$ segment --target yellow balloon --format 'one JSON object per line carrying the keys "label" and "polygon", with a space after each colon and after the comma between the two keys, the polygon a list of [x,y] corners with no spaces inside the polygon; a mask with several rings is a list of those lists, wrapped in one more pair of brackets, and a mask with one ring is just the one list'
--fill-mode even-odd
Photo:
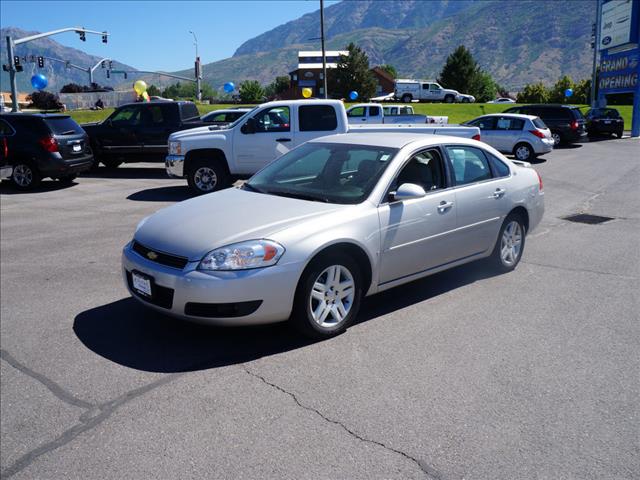
{"label": "yellow balloon", "polygon": [[142,95],[147,89],[147,85],[144,81],[140,80],[139,80],[135,82],[134,87],[135,92],[139,95]]}
{"label": "yellow balloon", "polygon": [[311,88],[303,88],[302,91],[302,95],[304,98],[308,98],[312,96],[312,92],[313,93]]}

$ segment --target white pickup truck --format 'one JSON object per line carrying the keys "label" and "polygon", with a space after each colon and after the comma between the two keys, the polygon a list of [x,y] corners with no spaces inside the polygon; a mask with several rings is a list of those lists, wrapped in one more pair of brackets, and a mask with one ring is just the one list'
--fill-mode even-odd
{"label": "white pickup truck", "polygon": [[435,82],[431,81],[404,79],[398,79],[395,83],[395,98],[405,103],[409,103],[415,100],[420,101],[440,102],[451,103],[457,102],[468,103],[474,102],[476,98],[471,95],[462,94],[456,90],[446,89]]}
{"label": "white pickup truck", "polygon": [[480,139],[480,130],[475,127],[429,124],[385,125],[348,125],[347,115],[343,103],[338,100],[286,100],[266,103],[258,106],[241,118],[223,129],[202,127],[176,132],[170,135],[168,143],[169,154],[166,158],[166,168],[169,176],[175,178],[186,178],[191,189],[197,193],[206,193],[228,187],[238,178],[248,177],[293,148],[310,140],[327,135],[354,132],[387,132],[391,131],[446,135]]}
{"label": "white pickup truck", "polygon": [[402,124],[433,123],[444,124],[448,123],[448,117],[444,116],[431,116],[415,114],[412,106],[404,105],[383,105],[375,103],[364,103],[354,105],[347,110],[347,117],[350,125],[367,124]]}

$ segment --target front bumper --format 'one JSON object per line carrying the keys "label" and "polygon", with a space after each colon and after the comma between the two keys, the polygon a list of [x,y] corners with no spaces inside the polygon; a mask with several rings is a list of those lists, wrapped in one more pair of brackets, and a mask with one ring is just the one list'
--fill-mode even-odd
{"label": "front bumper", "polygon": [[[125,284],[132,296],[145,305],[158,311],[174,317],[212,325],[247,325],[271,323],[287,320],[291,313],[297,283],[304,267],[303,263],[284,263],[265,268],[239,271],[204,272],[196,270],[199,261],[189,261],[183,270],[166,266],[152,261],[133,251],[130,243],[123,248],[122,267]],[[153,285],[159,287],[160,297],[150,299],[132,289],[130,275],[133,270],[153,278]],[[223,316],[212,316],[221,311],[225,312]],[[234,311],[229,315],[229,309]]]}
{"label": "front bumper", "polygon": [[168,155],[165,160],[165,165],[168,176],[172,178],[184,178],[184,165],[185,157],[181,155]]}

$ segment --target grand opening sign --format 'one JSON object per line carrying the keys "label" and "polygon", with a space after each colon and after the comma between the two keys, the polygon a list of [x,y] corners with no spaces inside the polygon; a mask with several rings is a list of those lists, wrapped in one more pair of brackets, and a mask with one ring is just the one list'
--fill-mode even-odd
{"label": "grand opening sign", "polygon": [[639,83],[640,67],[640,54],[637,48],[636,50],[609,55],[602,55],[600,62],[600,69],[598,86],[601,93],[606,94],[632,92],[637,91]]}

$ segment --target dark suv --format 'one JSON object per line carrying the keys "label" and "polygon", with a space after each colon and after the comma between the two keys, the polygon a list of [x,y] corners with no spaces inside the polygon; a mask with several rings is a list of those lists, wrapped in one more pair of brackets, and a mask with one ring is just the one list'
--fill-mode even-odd
{"label": "dark suv", "polygon": [[0,140],[6,140],[7,161],[13,168],[12,180],[17,189],[28,190],[37,187],[42,178],[49,177],[65,182],[70,182],[75,179],[78,173],[89,170],[93,163],[93,157],[86,132],[68,115],[60,114],[40,114],[9,113],[0,115]]}
{"label": "dark suv", "polygon": [[562,144],[578,142],[584,139],[587,135],[586,128],[586,121],[581,111],[576,106],[556,104],[535,104],[513,107],[508,109],[503,113],[514,113],[532,115],[540,117],[550,130],[553,138],[555,147]]}

